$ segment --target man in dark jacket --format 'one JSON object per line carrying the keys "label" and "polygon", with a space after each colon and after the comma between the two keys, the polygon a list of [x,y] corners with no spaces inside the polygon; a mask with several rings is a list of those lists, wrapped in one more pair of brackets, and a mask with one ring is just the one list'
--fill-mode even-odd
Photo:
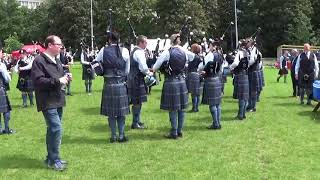
{"label": "man in dark jacket", "polygon": [[297,49],[292,49],[291,54],[292,54],[291,63],[292,64],[291,69],[291,76],[292,82],[293,92],[292,96],[294,97],[299,96],[299,91],[298,80],[296,80],[295,75],[295,68],[297,61],[299,53]]}
{"label": "man in dark jacket", "polygon": [[65,106],[65,88],[68,82],[68,77],[64,76],[63,67],[61,62],[56,56],[60,53],[60,49],[62,45],[61,39],[58,37],[53,35],[49,35],[45,41],[46,51],[35,58],[32,66],[31,75],[34,84],[37,108],[38,111],[42,111],[47,125],[47,133],[46,137],[47,151],[48,152],[46,162],[49,168],[60,171],[64,170],[66,167],[66,162],[61,160],[59,153],[61,141],[62,133],[62,120],[63,106]]}

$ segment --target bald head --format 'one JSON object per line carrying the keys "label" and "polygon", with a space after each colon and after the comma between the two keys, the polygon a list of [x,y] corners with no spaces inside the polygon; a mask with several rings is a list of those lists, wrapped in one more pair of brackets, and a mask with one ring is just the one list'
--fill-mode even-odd
{"label": "bald head", "polygon": [[310,51],[311,47],[309,43],[305,43],[304,46],[304,51],[306,52]]}

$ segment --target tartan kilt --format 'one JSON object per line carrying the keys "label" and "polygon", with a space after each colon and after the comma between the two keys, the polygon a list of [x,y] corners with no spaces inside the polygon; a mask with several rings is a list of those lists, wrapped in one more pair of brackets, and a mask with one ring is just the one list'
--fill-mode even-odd
{"label": "tartan kilt", "polygon": [[18,80],[16,88],[23,92],[27,92],[34,91],[34,87],[32,79],[29,77],[23,77],[25,78],[19,77]]}
{"label": "tartan kilt", "polygon": [[83,69],[82,74],[82,80],[91,80],[95,79],[95,74],[94,69],[91,69],[93,68],[89,65],[82,65],[82,71]]}
{"label": "tartan kilt", "polygon": [[249,98],[249,84],[248,75],[244,74],[238,74],[234,76],[234,89],[233,98],[235,99],[244,100],[248,100]]}
{"label": "tartan kilt", "polygon": [[132,78],[129,75],[128,78],[127,83],[129,102],[131,104],[140,104],[143,102],[147,102],[147,94],[146,87],[145,83],[144,78],[143,76],[136,76]]}
{"label": "tartan kilt", "polygon": [[252,71],[254,72],[249,72],[248,76],[249,82],[249,96],[252,97],[257,97],[257,93],[261,91],[262,87],[261,88],[259,81],[260,83],[259,78],[259,72],[257,71]]}
{"label": "tartan kilt", "polygon": [[125,84],[125,83],[112,84],[110,83],[105,82],[103,87],[101,105],[100,114],[107,116],[113,117],[118,116],[124,116],[128,114],[129,114],[129,105],[127,92],[127,88]]}
{"label": "tartan kilt", "polygon": [[223,84],[220,77],[218,76],[214,77],[206,77],[204,80],[204,86],[203,91],[202,104],[212,105],[216,105],[221,104]]}
{"label": "tartan kilt", "polygon": [[5,90],[3,87],[0,87],[0,113],[2,113],[6,112],[11,111],[12,108],[11,107],[9,99]]}
{"label": "tartan kilt", "polygon": [[280,75],[287,75],[288,74],[288,70],[284,68],[282,69],[280,69],[278,73]]}
{"label": "tartan kilt", "polygon": [[191,72],[189,73],[188,74],[186,80],[188,92],[194,95],[195,95],[199,96],[201,91],[200,90],[201,86],[200,79],[200,75],[196,72]]}
{"label": "tartan kilt", "polygon": [[180,76],[178,77],[169,77],[165,79],[162,90],[161,99],[160,109],[172,111],[181,110],[186,109],[188,105],[188,91],[186,85],[186,83],[184,77]]}

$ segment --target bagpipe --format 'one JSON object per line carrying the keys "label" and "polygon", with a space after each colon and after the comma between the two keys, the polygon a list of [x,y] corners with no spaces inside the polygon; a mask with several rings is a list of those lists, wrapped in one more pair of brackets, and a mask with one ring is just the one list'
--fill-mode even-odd
{"label": "bagpipe", "polygon": [[[226,63],[225,60],[226,60],[223,56],[223,51],[221,47],[222,42],[224,41],[225,35],[227,32],[231,27],[231,26],[235,24],[231,21],[224,31],[220,38],[211,39],[209,40],[212,45],[217,46],[215,50],[218,54],[218,56],[215,56],[215,60],[217,57],[219,60],[219,62],[214,64],[215,66],[219,64],[219,67]],[[223,67],[222,75],[225,76],[231,75],[231,71],[229,65]],[[209,62],[209,65],[207,66],[212,66]],[[214,70],[217,71],[217,69]],[[206,70],[206,67],[205,68]]]}
{"label": "bagpipe", "polygon": [[[176,40],[182,36],[187,36],[187,38],[188,44],[190,40],[189,25],[191,21],[191,16],[188,16],[185,20],[179,31],[178,35],[177,33],[175,39],[170,43],[174,44]],[[170,66],[170,60],[166,61],[164,61],[160,67],[160,72],[166,75],[171,75],[172,71],[172,68]],[[192,35],[194,34],[192,33],[191,33]],[[186,34],[188,35],[185,35]],[[189,45],[190,47],[190,44]],[[170,49],[169,50],[170,52]]]}
{"label": "bagpipe", "polygon": [[[101,76],[105,75],[104,74],[104,69],[102,63],[99,61],[94,61],[90,63],[92,68],[95,71],[96,75]],[[107,13],[108,19],[108,25],[106,31],[107,37],[109,33],[112,33],[112,26],[113,22],[112,15],[113,11],[112,9],[108,9]]]}
{"label": "bagpipe", "polygon": [[82,51],[82,53],[85,59],[85,61],[89,62],[90,65],[85,65],[84,63],[83,67],[86,68],[85,72],[90,75],[93,73],[93,69],[91,65],[91,64],[95,58],[94,54],[90,53],[89,48],[89,47],[85,42],[83,38],[80,40],[80,44]]}
{"label": "bagpipe", "polygon": [[[154,76],[147,75],[146,74],[144,78],[146,86],[150,87],[156,85],[156,80]],[[139,37],[136,34],[135,30],[130,20],[130,17],[128,17],[127,20],[127,22],[131,30],[131,32],[135,39],[135,40]],[[159,49],[159,45],[160,39],[158,39],[157,44],[158,49]],[[145,52],[146,58],[149,57],[148,52]],[[156,55],[154,54],[153,54],[154,56],[153,57]]]}

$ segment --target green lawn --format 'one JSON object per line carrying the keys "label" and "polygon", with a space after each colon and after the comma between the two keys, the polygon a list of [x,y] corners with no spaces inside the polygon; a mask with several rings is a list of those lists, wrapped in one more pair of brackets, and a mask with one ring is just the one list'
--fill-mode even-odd
{"label": "green lawn", "polygon": [[13,108],[11,119],[11,126],[17,133],[10,136],[0,135],[0,179],[135,179],[278,179],[320,179],[320,112],[312,113],[312,107],[306,105],[300,106],[297,98],[289,97],[291,93],[291,83],[276,83],[277,69],[265,69],[266,86],[262,94],[261,101],[257,107],[257,112],[248,114],[245,121],[234,120],[238,107],[237,101],[232,98],[232,81],[229,77],[222,106],[222,130],[217,132],[205,129],[212,121],[208,106],[200,105],[200,113],[187,113],[186,118],[183,138],[178,140],[168,140],[162,137],[170,129],[167,111],[160,110],[160,95],[162,86],[155,87],[148,101],[143,107],[142,119],[149,128],[145,130],[131,130],[130,127],[132,119],[131,115],[127,116],[126,131],[130,141],[124,144],[117,143],[113,144],[108,143],[110,134],[106,117],[99,115],[102,84],[103,80],[99,76],[93,83],[94,94],[90,96],[84,93],[84,84],[81,78],[81,68],[79,64],[72,69],[73,77],[72,88],[74,96],[67,98],[67,105],[64,110],[64,116],[63,123],[64,131],[61,149],[62,158],[69,161],[68,169],[63,172],[57,172],[47,169],[43,163],[46,153],[45,136],[46,128],[42,113],[38,113],[35,107],[21,108],[22,101],[20,92],[15,88],[17,77],[16,73],[11,84],[10,98]]}

